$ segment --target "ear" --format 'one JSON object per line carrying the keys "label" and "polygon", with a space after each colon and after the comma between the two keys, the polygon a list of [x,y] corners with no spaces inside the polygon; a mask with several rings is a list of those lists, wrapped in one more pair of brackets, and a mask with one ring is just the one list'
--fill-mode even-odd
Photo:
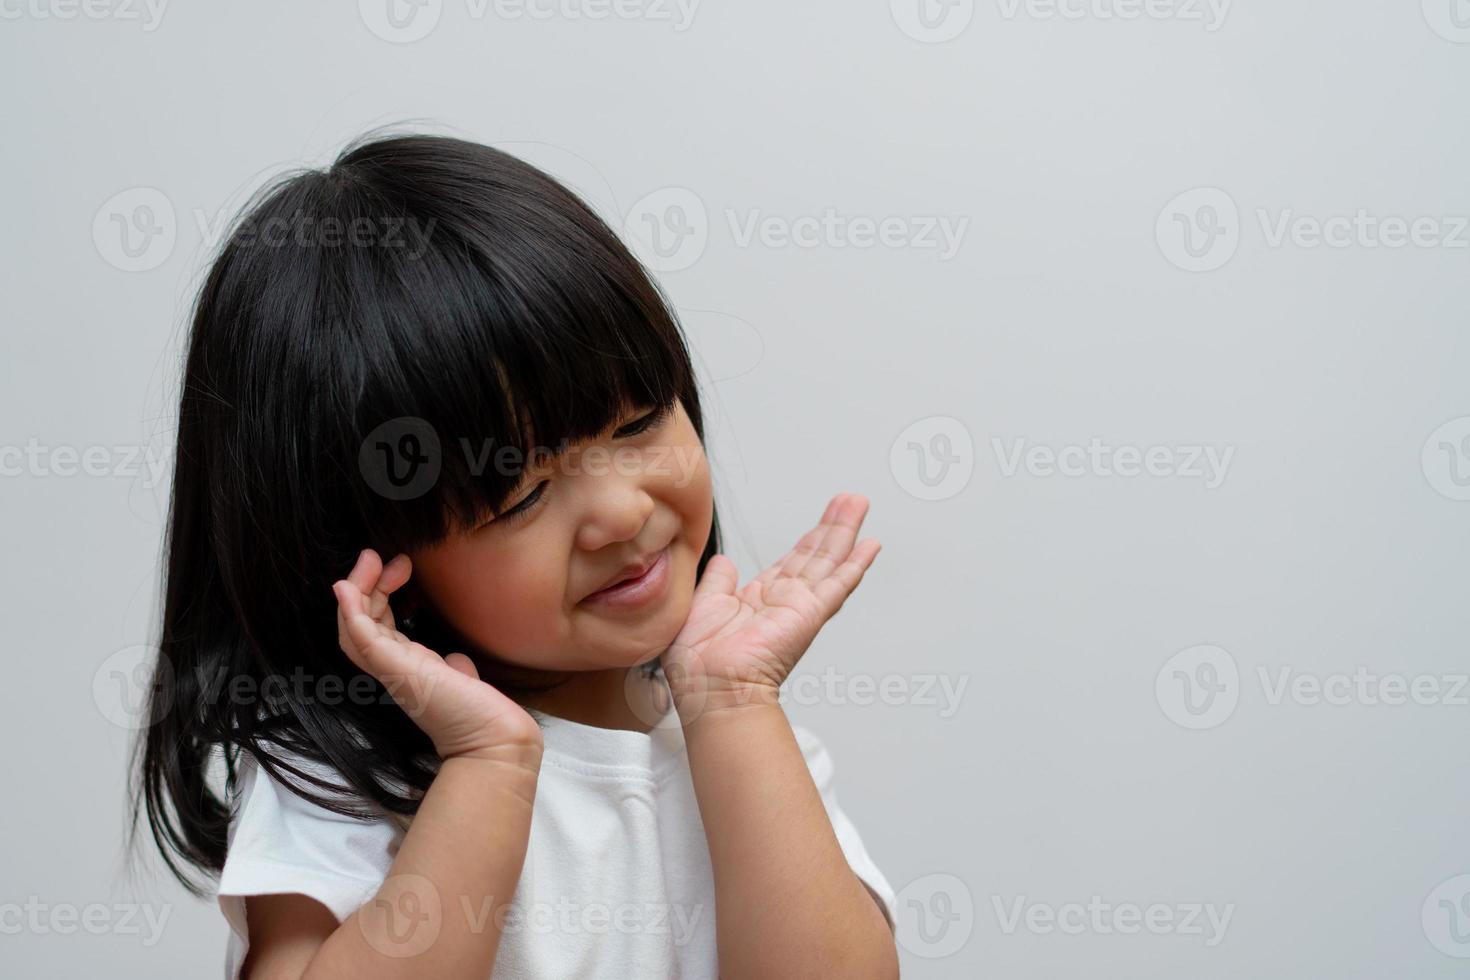
{"label": "ear", "polygon": [[401,587],[394,595],[392,599],[392,606],[396,622],[401,625],[407,620],[415,620],[422,621],[422,614],[427,606],[420,590],[416,588],[414,582],[410,580]]}

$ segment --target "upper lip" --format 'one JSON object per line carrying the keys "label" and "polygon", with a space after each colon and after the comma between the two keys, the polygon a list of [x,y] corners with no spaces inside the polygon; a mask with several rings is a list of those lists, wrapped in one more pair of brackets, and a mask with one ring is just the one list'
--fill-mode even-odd
{"label": "upper lip", "polygon": [[589,595],[602,591],[625,580],[638,577],[645,573],[655,564],[662,552],[661,550],[650,555],[645,556],[632,563],[626,565],[614,575],[607,579]]}

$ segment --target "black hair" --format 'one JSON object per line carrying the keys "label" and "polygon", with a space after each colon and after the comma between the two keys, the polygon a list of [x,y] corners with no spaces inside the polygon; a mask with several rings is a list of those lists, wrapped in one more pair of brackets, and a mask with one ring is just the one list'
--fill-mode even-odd
{"label": "black hair", "polygon": [[[132,838],[144,805],[150,831],[171,872],[193,895],[207,895],[189,870],[216,876],[225,864],[229,803],[211,784],[210,768],[223,765],[225,794],[236,785],[240,753],[247,753],[276,779],[288,772],[321,789],[333,788],[293,760],[330,765],[368,807],[286,782],[307,799],[346,815],[414,814],[438,766],[431,743],[375,679],[357,670],[338,647],[333,581],[345,577],[365,546],[384,558],[434,543],[503,506],[521,478],[517,467],[476,464],[460,447],[511,447],[525,462],[547,447],[599,436],[631,407],[667,407],[679,399],[702,442],[704,431],[692,360],[676,316],[658,287],[605,222],[567,188],[528,163],[485,145],[445,135],[364,135],[346,146],[327,169],[294,169],[252,195],[208,269],[193,309],[180,393],[176,454],[166,535],[162,621],[146,725],[135,744]],[[470,652],[485,679],[514,699],[547,690],[564,678],[481,657],[425,604],[414,615],[415,638],[441,653]],[[359,696],[327,699],[285,679],[339,677]],[[720,550],[717,515],[697,572]],[[414,597],[412,579],[393,602]]]}

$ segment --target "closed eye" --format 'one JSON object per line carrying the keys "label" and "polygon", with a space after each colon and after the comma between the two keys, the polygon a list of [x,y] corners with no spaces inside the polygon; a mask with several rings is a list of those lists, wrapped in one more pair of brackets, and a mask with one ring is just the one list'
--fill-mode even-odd
{"label": "closed eye", "polygon": [[614,434],[614,438],[627,438],[641,434],[661,424],[673,414],[673,403],[659,408],[617,430]]}
{"label": "closed eye", "polygon": [[[542,480],[530,493],[511,508],[500,513],[481,526],[502,522],[514,523],[528,515],[544,497],[549,480]],[[662,424],[673,415],[674,405],[670,404],[654,410],[615,431],[614,438],[631,438],[651,430]]]}
{"label": "closed eye", "polygon": [[543,496],[549,481],[543,480],[525,497],[511,508],[496,516],[490,523],[497,523],[503,521],[513,522],[529,513]]}

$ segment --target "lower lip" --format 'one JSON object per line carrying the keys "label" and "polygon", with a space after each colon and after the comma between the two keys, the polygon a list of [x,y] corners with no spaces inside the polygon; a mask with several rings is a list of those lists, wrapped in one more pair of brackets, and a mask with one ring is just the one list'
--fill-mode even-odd
{"label": "lower lip", "polygon": [[632,609],[641,607],[660,597],[666,589],[669,579],[669,552],[666,547],[658,556],[654,564],[642,575],[635,579],[628,580],[606,589],[596,592],[581,601],[584,605],[607,609]]}

